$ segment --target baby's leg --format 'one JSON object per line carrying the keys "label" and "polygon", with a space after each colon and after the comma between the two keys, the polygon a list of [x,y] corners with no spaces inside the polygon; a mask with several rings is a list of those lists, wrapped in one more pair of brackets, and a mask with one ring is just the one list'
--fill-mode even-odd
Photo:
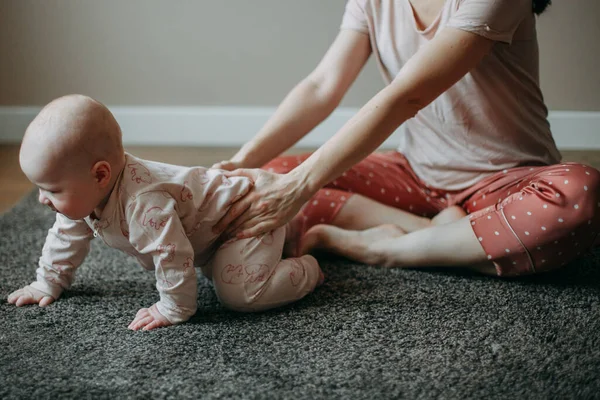
{"label": "baby's leg", "polygon": [[310,255],[294,258],[282,259],[282,253],[286,231],[285,226],[260,237],[238,240],[233,240],[223,245],[215,254],[211,262],[212,266],[212,277],[217,295],[222,303],[229,308],[240,311],[258,311],[278,307],[299,300],[314,290],[316,286],[322,282],[323,278],[321,270],[316,260]]}

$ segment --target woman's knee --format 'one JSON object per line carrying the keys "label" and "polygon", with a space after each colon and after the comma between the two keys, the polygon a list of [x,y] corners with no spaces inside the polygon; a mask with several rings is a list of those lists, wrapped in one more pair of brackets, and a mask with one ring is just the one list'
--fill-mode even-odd
{"label": "woman's knee", "polygon": [[[569,163],[567,168],[564,183],[569,182],[568,195],[572,198],[571,202],[574,210],[582,210],[579,214],[582,222],[592,224],[596,224],[600,223],[600,172],[594,168],[583,164]],[[567,190],[567,184],[564,189]]]}

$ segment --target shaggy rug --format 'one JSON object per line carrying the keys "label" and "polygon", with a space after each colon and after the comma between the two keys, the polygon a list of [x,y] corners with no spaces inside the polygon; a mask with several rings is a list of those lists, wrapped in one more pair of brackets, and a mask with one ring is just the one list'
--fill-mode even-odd
{"label": "shaggy rug", "polygon": [[307,398],[377,399],[382,398],[487,398],[600,398],[600,251],[583,256],[564,269],[538,277],[511,280],[486,277],[462,271],[387,269],[356,264],[339,258],[321,257],[327,283],[302,301],[278,310],[254,314],[234,313],[221,307],[208,281],[199,277],[199,312],[186,324],[148,332],[133,332],[125,329],[139,308],[149,306],[157,300],[153,275],[136,264],[135,260],[100,243],[93,243],[91,254],[77,273],[76,283],[60,300],[46,308],[31,306],[18,308],[6,302],[8,293],[34,280],[36,265],[46,232],[53,222],[53,212],[37,204],[33,194],[0,218],[0,399],[49,398]]}

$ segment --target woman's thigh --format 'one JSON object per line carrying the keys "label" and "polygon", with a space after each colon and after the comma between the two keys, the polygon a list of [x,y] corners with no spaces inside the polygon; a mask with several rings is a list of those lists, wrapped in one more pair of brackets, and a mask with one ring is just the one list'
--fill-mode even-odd
{"label": "woman's thigh", "polygon": [[561,267],[593,247],[600,231],[600,172],[586,165],[574,163],[564,163],[550,166],[518,168],[494,175],[478,184],[479,189],[461,204],[469,214],[473,230],[490,259],[495,263],[499,274],[507,276],[531,274]]}
{"label": "woman's thigh", "polygon": [[[343,196],[345,200],[353,194],[360,194],[384,204],[407,211],[420,216],[432,217],[447,206],[446,192],[430,188],[416,176],[405,157],[400,153],[394,151],[382,153],[373,153],[324,187],[334,189],[337,196]],[[299,165],[312,154],[307,154],[277,157],[262,168],[269,171],[279,173],[287,173]],[[326,191],[321,191],[313,201],[328,200],[325,196]],[[340,194],[343,192],[348,195]]]}

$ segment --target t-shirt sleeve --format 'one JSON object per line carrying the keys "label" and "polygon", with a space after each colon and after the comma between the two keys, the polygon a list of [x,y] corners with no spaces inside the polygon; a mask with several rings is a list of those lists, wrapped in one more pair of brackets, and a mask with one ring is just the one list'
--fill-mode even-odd
{"label": "t-shirt sleeve", "polygon": [[357,31],[362,33],[369,34],[367,20],[364,8],[364,1],[358,0],[348,0],[347,2],[340,29],[348,29]]}
{"label": "t-shirt sleeve", "polygon": [[531,0],[463,0],[459,2],[458,8],[449,20],[446,26],[459,29],[477,34],[491,40],[503,42],[510,44],[517,29],[521,23],[527,16],[533,12]]}

